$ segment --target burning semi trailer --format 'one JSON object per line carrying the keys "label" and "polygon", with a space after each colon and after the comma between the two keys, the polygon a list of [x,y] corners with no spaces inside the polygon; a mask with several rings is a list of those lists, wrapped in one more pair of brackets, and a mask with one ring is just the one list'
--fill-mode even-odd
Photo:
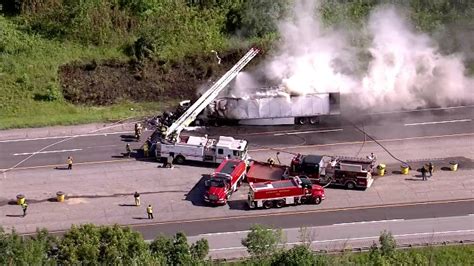
{"label": "burning semi trailer", "polygon": [[[236,124],[241,125],[260,125],[317,124],[322,117],[340,114],[340,92],[314,93],[302,95],[292,94],[289,93],[282,87],[259,88],[255,93],[242,97],[226,96],[220,97],[213,101],[197,118],[194,122],[195,126],[210,125]],[[165,113],[161,119],[163,124],[172,123],[175,117],[179,117],[180,113],[184,112],[191,103],[190,101],[182,101],[174,113]]]}

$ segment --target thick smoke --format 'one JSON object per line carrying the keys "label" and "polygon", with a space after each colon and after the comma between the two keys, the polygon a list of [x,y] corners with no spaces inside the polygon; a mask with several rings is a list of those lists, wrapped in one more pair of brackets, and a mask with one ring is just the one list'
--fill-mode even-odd
{"label": "thick smoke", "polygon": [[[400,109],[409,109],[430,106],[443,106],[472,101],[472,91],[473,79],[466,76],[461,54],[444,55],[440,53],[436,43],[427,35],[416,31],[394,6],[385,6],[377,8],[371,13],[365,27],[356,31],[339,30],[323,26],[314,1],[296,1],[291,18],[279,24],[281,42],[273,57],[264,65],[265,77],[273,82],[282,84],[291,93],[304,94],[308,93],[340,91],[351,96],[351,101],[361,108]],[[354,35],[367,39],[366,45],[354,45]],[[241,83],[237,88],[245,85]]]}

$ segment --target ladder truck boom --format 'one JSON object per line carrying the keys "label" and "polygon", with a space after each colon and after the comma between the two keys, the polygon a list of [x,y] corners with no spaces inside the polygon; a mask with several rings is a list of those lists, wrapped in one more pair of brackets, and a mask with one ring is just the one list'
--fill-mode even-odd
{"label": "ladder truck boom", "polygon": [[194,103],[168,128],[166,132],[164,137],[167,138],[172,134],[179,136],[180,132],[187,126],[194,121],[199,114],[216,98],[219,94],[238,74],[258,53],[259,49],[255,48],[251,48],[232,68],[215,83]]}

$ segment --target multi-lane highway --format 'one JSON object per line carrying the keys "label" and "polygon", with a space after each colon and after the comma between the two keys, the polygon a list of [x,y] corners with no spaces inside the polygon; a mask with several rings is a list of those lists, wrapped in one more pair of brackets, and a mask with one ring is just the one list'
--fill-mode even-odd
{"label": "multi-lane highway", "polygon": [[[363,115],[353,115],[345,114],[341,117],[336,117],[323,120],[318,126],[286,126],[224,127],[201,129],[190,132],[190,134],[208,134],[212,136],[224,135],[247,139],[250,144],[250,150],[306,145],[326,144],[370,140],[361,130],[378,140],[414,138],[423,138],[432,136],[455,135],[470,135],[474,133],[474,106],[459,106],[455,107],[427,109],[413,111],[378,113]],[[0,169],[7,169],[13,167],[22,167],[47,166],[63,164],[68,155],[74,156],[76,163],[108,161],[122,159],[121,155],[125,150],[125,143],[129,140],[133,148],[139,148],[141,144],[130,139],[131,131],[129,132],[118,132],[105,134],[98,132],[88,135],[49,137],[32,139],[0,140]],[[144,137],[148,136],[152,132],[146,132]]]}
{"label": "multi-lane highway", "polygon": [[[283,148],[317,145],[331,145],[345,143],[360,143],[370,141],[370,137],[383,142],[408,140],[412,143],[425,140],[459,138],[465,140],[465,145],[474,146],[474,106],[460,106],[454,107],[401,112],[382,113],[366,115],[346,115],[324,120],[317,126],[274,126],[199,128],[186,134],[208,134],[212,136],[224,135],[247,139],[250,144],[250,152],[255,154],[262,150],[273,148]],[[290,208],[270,213],[256,211],[252,214],[235,216],[224,216],[186,220],[177,218],[172,221],[131,225],[149,240],[160,234],[172,234],[178,231],[183,231],[192,236],[206,235],[210,238],[221,235],[228,236],[229,241],[224,244],[230,250],[240,249],[238,238],[253,224],[259,223],[292,230],[287,228],[337,226],[346,225],[347,230],[354,224],[366,223],[386,225],[396,222],[398,227],[414,226],[413,230],[405,228],[399,231],[401,235],[409,235],[426,234],[427,228],[415,225],[428,220],[437,225],[437,219],[444,217],[452,217],[453,222],[440,233],[451,232],[458,226],[474,232],[474,225],[468,227],[474,213],[474,202],[472,198],[454,201],[408,204],[395,204],[388,206],[359,207],[304,211],[295,211]],[[24,139],[0,139],[0,169],[24,168],[23,169],[42,167],[44,171],[57,165],[64,166],[67,156],[73,155],[75,163],[94,164],[110,161],[124,160],[122,154],[125,150],[125,144],[130,143],[133,148],[138,148],[142,145],[131,138],[132,131],[106,133],[96,132],[92,134]],[[374,239],[373,232],[355,235],[348,231],[344,236],[365,239]],[[412,189],[417,191],[421,187],[413,183],[406,186],[417,186]],[[471,159],[473,154],[458,154]],[[400,221],[410,221],[410,225],[398,223]],[[328,235],[326,241],[333,241]],[[144,138],[152,132],[147,131]],[[342,237],[333,235],[333,239]],[[348,199],[355,195],[347,195]],[[221,241],[216,238],[211,241]],[[418,142],[417,147],[423,146]],[[366,136],[362,131],[371,136]]]}

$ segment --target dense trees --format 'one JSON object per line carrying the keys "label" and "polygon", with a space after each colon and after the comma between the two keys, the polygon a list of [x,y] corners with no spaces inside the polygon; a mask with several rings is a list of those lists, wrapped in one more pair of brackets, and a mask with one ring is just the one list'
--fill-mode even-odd
{"label": "dense trees", "polygon": [[[212,264],[207,258],[209,249],[207,240],[201,239],[189,245],[185,233],[178,233],[172,237],[158,236],[150,243],[146,243],[140,234],[128,228],[124,228],[117,225],[111,226],[96,226],[87,224],[73,227],[62,236],[58,237],[51,236],[46,230],[38,230],[35,236],[29,237],[23,237],[14,232],[6,233],[0,227],[0,265],[119,265],[201,265]],[[282,265],[286,266],[297,265],[425,265],[473,265],[474,245],[443,247],[432,247],[408,250],[397,250],[395,240],[390,232],[382,231],[378,243],[374,243],[369,252],[354,254],[348,252],[337,255],[329,255],[314,253],[311,249],[311,243],[306,239],[301,239],[303,243],[289,247],[285,246],[281,230],[276,230],[266,226],[254,225],[242,243],[252,256],[248,259],[241,261],[236,265]]]}
{"label": "dense trees", "polygon": [[172,238],[161,236],[157,237],[151,244],[147,244],[139,233],[117,225],[111,226],[95,226],[91,224],[73,226],[61,237],[56,238],[48,234],[47,230],[40,230],[34,237],[23,237],[14,232],[7,234],[0,227],[0,265],[42,265],[49,264],[74,265],[78,264],[93,265],[174,265],[186,265],[203,263],[206,258],[209,248],[207,240],[202,239],[191,245],[188,244],[186,236],[182,233],[178,233]]}

